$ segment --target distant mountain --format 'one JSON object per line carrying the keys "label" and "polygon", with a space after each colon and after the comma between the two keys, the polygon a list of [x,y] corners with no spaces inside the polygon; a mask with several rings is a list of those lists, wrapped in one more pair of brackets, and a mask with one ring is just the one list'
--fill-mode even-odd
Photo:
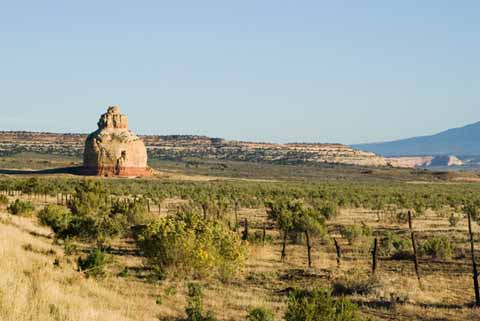
{"label": "distant mountain", "polygon": [[473,156],[480,155],[480,122],[478,122],[464,127],[451,129],[445,131],[434,135],[417,137],[389,142],[376,143],[353,145],[354,148],[372,152],[387,157],[410,156],[432,156],[445,155],[468,156]]}

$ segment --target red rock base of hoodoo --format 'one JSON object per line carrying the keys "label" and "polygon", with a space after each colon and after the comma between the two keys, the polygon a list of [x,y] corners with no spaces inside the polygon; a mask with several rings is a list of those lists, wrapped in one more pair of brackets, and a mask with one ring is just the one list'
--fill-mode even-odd
{"label": "red rock base of hoodoo", "polygon": [[82,171],[83,175],[94,176],[113,177],[117,176],[124,177],[149,177],[153,176],[153,171],[149,168],[132,168],[134,167],[120,169],[112,167],[92,168],[86,168],[84,167]]}

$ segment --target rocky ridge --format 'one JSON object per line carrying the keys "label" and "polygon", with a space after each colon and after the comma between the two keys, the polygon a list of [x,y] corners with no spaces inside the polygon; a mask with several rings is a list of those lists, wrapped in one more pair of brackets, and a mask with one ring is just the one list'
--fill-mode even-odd
{"label": "rocky ridge", "polygon": [[[301,143],[285,144],[261,143],[223,140],[219,138],[211,138],[203,136],[179,135],[162,136],[154,135],[138,136],[144,141],[150,158],[166,160],[179,160],[187,158],[198,158],[224,160],[262,162],[285,164],[320,163],[343,164],[365,166],[389,166],[389,160],[370,152],[361,151],[342,144],[305,144]],[[88,135],[80,134],[67,134],[20,132],[0,132],[0,155],[6,155],[19,152],[33,152],[82,157],[85,141]]]}

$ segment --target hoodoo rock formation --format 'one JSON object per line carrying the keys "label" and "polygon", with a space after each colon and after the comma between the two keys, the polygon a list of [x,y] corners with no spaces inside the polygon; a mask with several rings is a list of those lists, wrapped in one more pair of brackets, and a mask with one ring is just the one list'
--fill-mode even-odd
{"label": "hoodoo rock formation", "polygon": [[119,107],[113,106],[108,108],[107,113],[103,114],[98,123],[98,130],[88,136],[85,144],[84,157],[84,174],[88,175],[107,176],[121,176],[125,177],[134,176],[151,176],[152,172],[147,165],[147,153],[145,145],[141,139],[128,129],[128,119],[125,115],[121,114]]}

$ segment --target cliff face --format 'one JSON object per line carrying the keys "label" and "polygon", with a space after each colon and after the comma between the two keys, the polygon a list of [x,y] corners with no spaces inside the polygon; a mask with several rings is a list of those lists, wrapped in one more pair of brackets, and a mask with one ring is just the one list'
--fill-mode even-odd
{"label": "cliff face", "polygon": [[[151,136],[139,136],[144,142],[150,158],[169,160],[177,160],[190,157],[195,157],[207,159],[245,161],[294,164],[311,163],[321,163],[344,164],[366,166],[385,166],[389,163],[382,157],[377,156],[373,153],[356,150],[348,146],[339,144],[281,144],[229,141],[223,139],[200,136],[175,135],[169,136]],[[14,132],[0,132],[0,154],[6,154],[14,152],[33,152],[75,156],[82,157],[84,153],[84,142],[88,136],[81,134],[65,134]],[[111,133],[118,132],[115,128],[106,131],[109,135],[101,135],[97,130],[98,141],[105,142],[113,139]],[[87,162],[97,166],[98,160],[96,155],[93,159],[88,158]],[[124,126],[124,120],[116,120],[117,126]],[[115,120],[104,120],[103,123],[114,124]],[[127,141],[133,137],[128,135],[120,140]],[[113,157],[109,165],[114,167]],[[92,150],[95,148],[93,144],[87,150]],[[115,157],[120,158],[119,154],[115,152]],[[141,160],[143,165],[143,155]]]}
{"label": "cliff face", "polygon": [[149,176],[150,172],[147,167],[147,153],[145,145],[140,138],[128,130],[128,120],[126,116],[120,113],[119,107],[109,107],[107,113],[101,116],[98,126],[98,130],[88,136],[85,143],[84,156],[84,173],[88,175],[109,176]]}
{"label": "cliff face", "polygon": [[274,163],[321,163],[344,164],[367,166],[386,166],[387,163],[385,159],[372,153],[355,150],[345,145],[337,144],[280,144],[230,141],[199,136],[145,136],[144,138],[151,156],[155,158],[168,159],[176,159],[188,157],[194,157],[209,158],[240,161],[258,161]]}

